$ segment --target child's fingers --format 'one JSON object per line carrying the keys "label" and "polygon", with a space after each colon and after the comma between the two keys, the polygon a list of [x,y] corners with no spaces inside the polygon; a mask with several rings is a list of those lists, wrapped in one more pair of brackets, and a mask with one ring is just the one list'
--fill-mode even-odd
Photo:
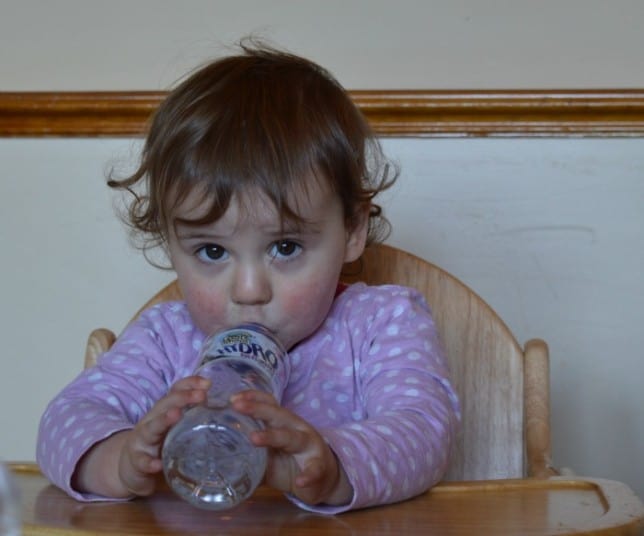
{"label": "child's fingers", "polygon": [[234,394],[231,398],[231,402],[233,405],[238,404],[247,404],[249,405],[254,403],[259,404],[267,404],[277,406],[278,403],[274,396],[266,392],[255,390],[245,390]]}
{"label": "child's fingers", "polygon": [[204,401],[206,397],[205,391],[192,389],[182,389],[168,394],[162,399],[158,401],[154,407],[136,426],[141,440],[150,445],[157,444],[162,441],[169,428],[179,420],[182,414],[182,409],[192,404],[198,404]]}
{"label": "child's fingers", "polygon": [[158,458],[147,453],[146,451],[134,451],[130,456],[132,465],[138,472],[152,474],[162,470],[162,461]]}
{"label": "child's fingers", "polygon": [[288,454],[296,454],[301,453],[309,449],[315,440],[307,430],[301,430],[293,428],[282,428],[269,428],[255,432],[251,435],[251,439],[256,446],[263,446],[278,449]]}
{"label": "child's fingers", "polygon": [[158,415],[154,416],[151,416],[140,421],[136,428],[141,442],[148,445],[156,445],[160,443],[172,424],[170,420],[166,419],[165,415]]}
{"label": "child's fingers", "polygon": [[231,405],[234,410],[264,422],[267,427],[308,427],[307,423],[290,411],[280,406],[272,395],[257,391],[245,391],[231,396]]}
{"label": "child's fingers", "polygon": [[183,378],[171,386],[170,392],[174,392],[186,390],[207,390],[211,384],[211,380],[197,375],[194,375]]}
{"label": "child's fingers", "polygon": [[186,387],[178,390],[170,391],[166,396],[159,400],[148,414],[150,417],[154,417],[166,414],[173,409],[177,408],[180,410],[190,405],[199,404],[205,401],[207,396],[207,391],[200,389],[191,389]]}
{"label": "child's fingers", "polygon": [[121,463],[119,469],[121,481],[130,494],[143,496],[152,494],[156,487],[156,479],[155,474],[159,473],[162,469],[162,464],[161,460],[142,451],[137,451],[129,453],[126,466]]}

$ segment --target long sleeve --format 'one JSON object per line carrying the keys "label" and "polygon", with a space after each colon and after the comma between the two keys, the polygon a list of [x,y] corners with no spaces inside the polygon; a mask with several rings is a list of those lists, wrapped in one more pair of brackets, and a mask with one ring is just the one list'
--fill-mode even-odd
{"label": "long sleeve", "polygon": [[313,366],[300,365],[299,377],[292,378],[291,401],[294,410],[318,428],[342,464],[354,489],[353,502],[342,507],[308,506],[296,501],[299,506],[320,512],[330,513],[403,500],[425,491],[441,479],[447,467],[449,454],[460,419],[457,397],[449,381],[449,375],[441,346],[428,307],[419,293],[411,289],[393,286],[372,287],[353,285],[339,298],[323,329],[326,333],[315,348],[298,348],[293,357],[297,363],[305,359],[304,352],[313,352],[317,357]]}
{"label": "long sleeve", "polygon": [[[308,506],[296,501],[300,507],[318,512],[331,513],[402,500],[422,492],[440,480],[447,466],[448,456],[459,419],[458,401],[449,381],[449,375],[431,315],[422,297],[415,290],[394,286],[369,287],[358,283],[348,288],[337,297],[327,318],[319,330],[290,351],[291,377],[283,397],[283,404],[315,426],[327,441],[346,471],[354,490],[352,503],[340,507]],[[176,381],[194,372],[204,336],[194,325],[184,303],[172,302],[149,309],[121,335],[111,350],[101,356],[96,367],[84,371],[50,403],[41,420],[36,458],[45,475],[56,485],[78,500],[107,500],[103,497],[79,493],[71,487],[72,476],[79,460],[94,445],[120,430],[132,428],[169,389]]]}
{"label": "long sleeve", "polygon": [[204,336],[195,328],[183,303],[173,302],[151,308],[142,314],[119,338],[111,349],[100,357],[96,366],[83,371],[50,402],[41,419],[37,445],[37,461],[43,473],[56,485],[78,500],[105,500],[104,497],[78,493],[71,485],[72,476],[80,459],[92,446],[119,431],[132,428],[141,417],[147,413],[157,400],[164,396],[175,381],[193,372]]}

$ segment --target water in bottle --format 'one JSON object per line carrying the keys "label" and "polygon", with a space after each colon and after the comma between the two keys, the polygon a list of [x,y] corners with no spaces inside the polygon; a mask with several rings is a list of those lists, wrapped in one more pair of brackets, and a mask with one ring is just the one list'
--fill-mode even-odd
{"label": "water in bottle", "polygon": [[189,408],[167,435],[162,450],[164,473],[169,486],[181,497],[198,507],[215,510],[225,510],[238,504],[250,496],[262,480],[268,459],[266,449],[253,446],[248,437],[251,431],[263,428],[262,423],[232,410],[229,400],[234,393],[248,389],[262,390],[273,394],[279,401],[287,382],[290,369],[287,355],[283,347],[267,329],[255,324],[247,324],[212,335],[203,343],[201,363],[195,374],[212,379],[206,403]]}

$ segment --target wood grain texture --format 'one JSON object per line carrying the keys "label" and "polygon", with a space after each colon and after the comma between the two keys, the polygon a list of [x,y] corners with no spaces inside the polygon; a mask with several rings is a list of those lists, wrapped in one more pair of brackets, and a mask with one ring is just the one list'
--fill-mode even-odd
{"label": "wood grain texture", "polygon": [[558,472],[553,466],[551,455],[549,369],[549,354],[548,347],[543,340],[533,339],[526,342],[524,349],[524,389],[526,449],[527,463],[527,477],[550,477]]}
{"label": "wood grain texture", "polygon": [[396,504],[348,512],[338,516],[314,515],[299,509],[278,492],[261,486],[251,498],[233,510],[218,512],[197,509],[166,490],[161,490],[149,497],[126,502],[105,502],[79,503],[49,483],[32,464],[11,464],[20,495],[24,536],[56,535],[69,536],[118,534],[123,535],[159,535],[174,536],[204,534],[312,536],[361,534],[387,536],[412,535],[449,535],[542,536],[546,534],[639,535],[644,528],[644,506],[628,487],[618,482],[580,477],[569,479],[558,478],[442,483],[416,498]]}
{"label": "wood grain texture", "polygon": [[527,468],[524,405],[524,352],[501,318],[474,292],[456,278],[437,266],[407,252],[388,246],[378,246],[366,249],[359,271],[353,276],[344,278],[349,281],[363,280],[370,284],[396,283],[416,288],[424,294],[430,306],[448,358],[453,382],[460,398],[462,415],[461,432],[457,439],[447,476],[447,480],[474,480],[523,477],[532,470]]}
{"label": "wood grain texture", "polygon": [[[500,317],[477,295],[460,281],[440,268],[405,251],[386,245],[367,247],[361,260],[346,267],[343,280],[347,282],[365,281],[369,284],[395,283],[416,288],[426,296],[446,351],[455,388],[461,398],[462,424],[455,444],[447,476],[447,480],[477,480],[549,475],[550,456],[549,381],[547,370],[547,347],[544,341],[532,341],[529,348],[538,347],[542,352],[536,356],[525,385],[524,351]],[[181,294],[176,280],[162,289],[145,304],[142,309],[157,303],[180,298]],[[109,339],[100,329],[98,338],[89,338],[93,346]],[[98,355],[93,347],[92,355]]]}
{"label": "wood grain texture", "polygon": [[[644,135],[644,89],[604,89],[598,90],[352,90],[351,95],[379,136],[412,137],[640,137]],[[0,137],[135,137],[144,135],[150,116],[165,96],[166,92],[135,91],[125,92],[0,92]]]}
{"label": "wood grain texture", "polygon": [[116,339],[116,335],[111,330],[104,328],[97,328],[92,331],[89,336],[87,341],[84,362],[84,367],[88,368],[95,365],[98,357],[113,345]]}

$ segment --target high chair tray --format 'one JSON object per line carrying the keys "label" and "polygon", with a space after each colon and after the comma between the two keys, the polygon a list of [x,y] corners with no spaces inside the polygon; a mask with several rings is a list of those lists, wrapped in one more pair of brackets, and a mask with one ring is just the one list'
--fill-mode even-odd
{"label": "high chair tray", "polygon": [[288,535],[355,534],[381,535],[434,534],[444,536],[480,534],[484,535],[615,534],[642,534],[644,530],[644,506],[638,497],[624,484],[614,481],[581,477],[566,477],[441,483],[428,492],[408,501],[335,515],[313,514],[296,507],[279,492],[261,486],[252,498],[231,511],[217,512],[196,509],[163,488],[151,497],[124,502],[104,502],[82,503],[72,499],[48,482],[35,464],[10,464],[21,494],[23,535],[97,535],[101,534],[142,535],[248,534],[265,536],[272,534]]}

